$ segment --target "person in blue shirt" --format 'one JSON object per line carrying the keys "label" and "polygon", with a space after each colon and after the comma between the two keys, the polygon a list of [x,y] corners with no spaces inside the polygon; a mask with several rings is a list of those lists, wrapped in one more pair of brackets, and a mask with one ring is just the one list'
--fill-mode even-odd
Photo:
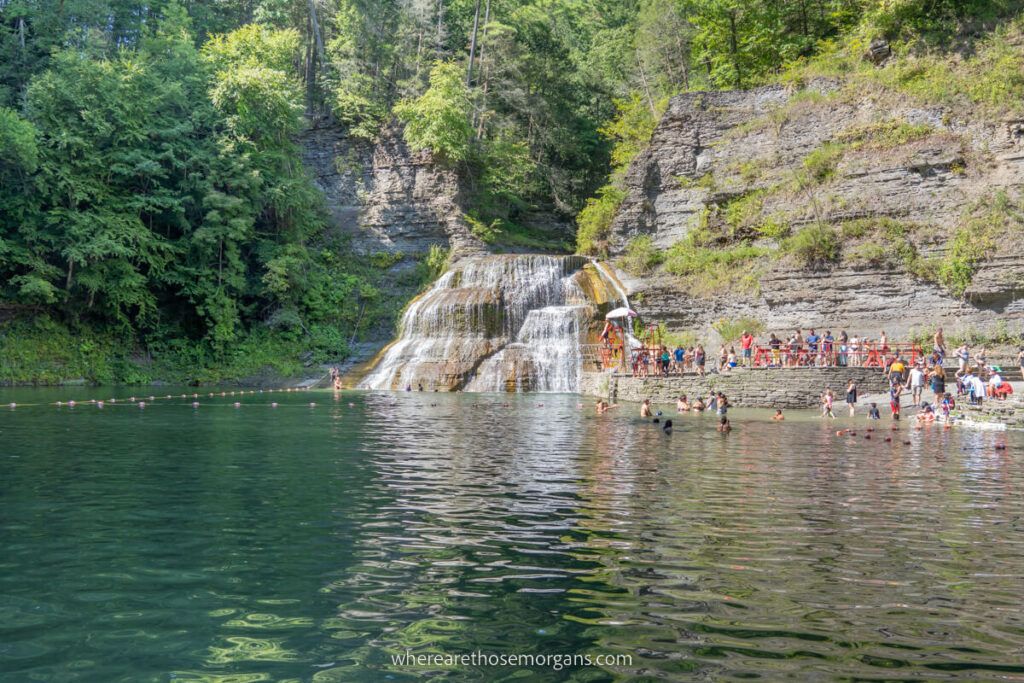
{"label": "person in blue shirt", "polygon": [[825,363],[832,366],[835,362],[834,357],[834,345],[835,339],[829,330],[827,330],[822,340],[822,348],[825,359]]}
{"label": "person in blue shirt", "polygon": [[676,370],[676,374],[683,374],[683,369],[685,353],[684,349],[680,346],[677,345],[674,351],[674,355]]}
{"label": "person in blue shirt", "polygon": [[820,338],[815,332],[813,328],[809,330],[809,332],[805,340],[808,346],[808,364],[815,365],[818,352],[818,345]]}

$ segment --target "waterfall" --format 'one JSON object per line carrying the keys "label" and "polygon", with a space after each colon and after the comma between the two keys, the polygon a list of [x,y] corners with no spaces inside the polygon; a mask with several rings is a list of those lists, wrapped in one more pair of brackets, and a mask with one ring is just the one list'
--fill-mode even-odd
{"label": "waterfall", "polygon": [[575,278],[588,260],[575,256],[519,255],[471,257],[460,262],[406,309],[401,321],[399,336],[359,386],[368,389],[400,389],[422,385],[427,390],[465,388],[476,391],[518,390],[551,391],[575,391],[578,387],[581,336],[596,310]]}

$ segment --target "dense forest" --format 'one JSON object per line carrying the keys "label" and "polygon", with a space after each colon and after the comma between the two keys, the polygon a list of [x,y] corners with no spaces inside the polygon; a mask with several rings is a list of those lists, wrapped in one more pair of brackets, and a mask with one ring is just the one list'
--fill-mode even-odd
{"label": "dense forest", "polygon": [[[578,223],[581,250],[616,209],[620,173],[646,142],[670,96],[690,90],[747,87],[779,79],[797,65],[846,45],[882,38],[910,50],[940,47],[1020,10],[1013,0],[432,0],[0,0],[0,320],[6,320],[0,340],[7,381],[43,376],[31,364],[49,353],[92,380],[142,380],[155,376],[218,379],[276,360],[288,371],[304,351],[306,362],[340,358],[364,332],[394,313],[395,303],[381,293],[383,270],[373,259],[356,259],[327,236],[321,199],[302,167],[295,135],[315,122],[332,122],[372,141],[385,125],[401,125],[412,148],[431,150],[438,162],[455,167],[469,189],[468,219],[486,240],[517,231],[523,214],[539,209]],[[118,354],[165,360],[160,369],[95,362]],[[425,260],[411,278],[425,283],[442,267],[439,258]]]}

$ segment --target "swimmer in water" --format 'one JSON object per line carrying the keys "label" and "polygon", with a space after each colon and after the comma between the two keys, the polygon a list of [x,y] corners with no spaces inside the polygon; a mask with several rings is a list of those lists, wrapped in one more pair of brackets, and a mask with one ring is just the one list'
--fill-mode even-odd
{"label": "swimmer in water", "polygon": [[673,424],[671,419],[666,420],[663,426],[663,430],[666,434],[670,434],[673,428]]}
{"label": "swimmer in water", "polygon": [[689,404],[685,395],[681,395],[677,400],[677,413],[686,413],[689,409]]}
{"label": "swimmer in water", "polygon": [[642,404],[640,410],[640,417],[644,418],[648,418],[653,416],[650,399],[645,399]]}
{"label": "swimmer in water", "polygon": [[691,412],[703,412],[705,409],[705,405],[702,400],[698,397],[691,406]]}
{"label": "swimmer in water", "polygon": [[731,425],[726,415],[722,415],[720,418],[719,424],[716,430],[722,433],[727,433],[731,431]]}
{"label": "swimmer in water", "polygon": [[868,420],[876,420],[880,419],[880,413],[876,403],[872,402],[869,407],[868,416]]}
{"label": "swimmer in water", "polygon": [[784,421],[785,419],[783,412],[781,409],[777,409],[775,414],[772,418],[772,420],[777,421]]}

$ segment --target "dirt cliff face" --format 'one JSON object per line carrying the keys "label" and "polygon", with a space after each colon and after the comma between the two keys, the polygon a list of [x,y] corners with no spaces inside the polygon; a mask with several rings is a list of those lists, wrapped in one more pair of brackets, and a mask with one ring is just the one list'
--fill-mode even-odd
{"label": "dirt cliff face", "polygon": [[[1024,315],[1024,255],[1019,228],[991,241],[962,294],[932,277],[949,253],[955,230],[973,231],[999,219],[1020,227],[1024,170],[1024,122],[971,116],[947,109],[917,106],[888,94],[851,92],[839,83],[821,81],[799,91],[774,86],[748,91],[688,94],[675,98],[655,131],[648,149],[633,162],[626,179],[627,194],[613,223],[610,243],[613,256],[625,253],[632,239],[646,235],[658,249],[668,250],[698,230],[715,236],[712,247],[742,242],[776,255],[750,264],[755,286],[734,289],[727,285],[700,292],[662,267],[638,277],[626,278],[646,317],[665,321],[671,329],[703,331],[720,318],[753,317],[773,329],[814,326],[849,329],[875,336],[884,328],[891,336],[942,323],[949,329],[992,326],[1005,319],[1016,332]],[[826,263],[808,266],[783,254],[784,236],[810,224],[828,226],[838,238],[840,253]]]}
{"label": "dirt cliff face", "polygon": [[398,127],[386,127],[375,143],[348,136],[343,127],[326,125],[309,129],[300,138],[304,161],[324,195],[332,224],[337,231],[350,238],[351,248],[360,253],[393,252],[415,255],[427,252],[432,244],[451,249],[456,257],[484,252],[484,245],[471,234],[460,204],[460,186],[455,172],[435,163],[428,153],[412,152],[405,143]]}

